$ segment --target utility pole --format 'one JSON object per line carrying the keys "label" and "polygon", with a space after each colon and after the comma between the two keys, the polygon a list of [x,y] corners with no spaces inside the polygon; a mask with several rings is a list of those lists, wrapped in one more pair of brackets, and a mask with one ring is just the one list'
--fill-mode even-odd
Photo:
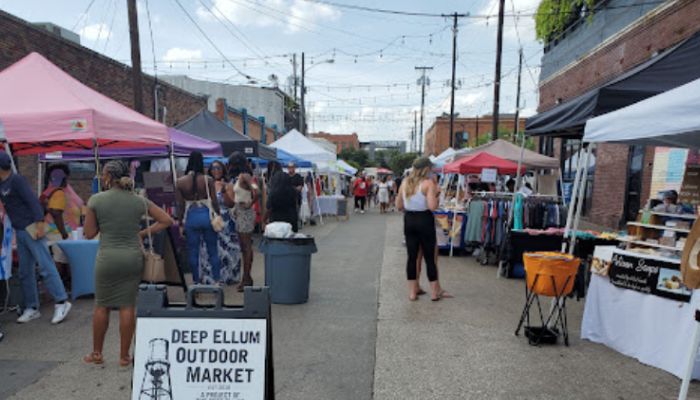
{"label": "utility pole", "polygon": [[454,118],[455,96],[456,67],[457,36],[458,14],[455,12],[453,16],[453,36],[452,67],[451,90],[450,118],[450,128],[449,147],[453,149],[454,131]]}
{"label": "utility pole", "polygon": [[131,47],[132,75],[132,83],[134,95],[134,109],[140,113],[144,113],[142,86],[142,77],[139,33],[137,15],[137,7],[136,0],[127,0],[129,27]]}
{"label": "utility pole", "polygon": [[513,142],[516,143],[518,139],[519,131],[519,113],[520,107],[521,85],[521,78],[523,59],[523,51],[520,47],[519,54],[519,63],[518,70],[517,87],[516,100],[515,121],[513,138]]}
{"label": "utility pole", "polygon": [[293,65],[293,97],[295,102],[299,101],[298,100],[297,94],[298,94],[297,90],[298,86],[297,65],[297,61],[296,52],[295,54],[294,52],[292,61]]}
{"label": "utility pole", "polygon": [[412,138],[412,146],[414,153],[417,149],[416,139],[417,133],[417,111],[414,110],[414,124]]}
{"label": "utility pole", "polygon": [[497,35],[496,61],[495,70],[494,98],[493,109],[492,140],[496,140],[498,137],[499,113],[500,92],[501,74],[502,43],[503,39],[504,10],[505,0],[499,0],[498,28]]}
{"label": "utility pole", "polygon": [[417,148],[418,152],[422,154],[423,140],[423,125],[424,117],[425,95],[425,91],[426,85],[429,85],[429,81],[426,76],[426,72],[432,70],[433,67],[422,66],[420,67],[415,67],[415,70],[418,70],[422,72],[421,78],[419,78],[419,82],[421,85],[421,101],[420,124],[420,130],[418,131],[419,141],[417,144]]}
{"label": "utility pole", "polygon": [[305,83],[305,54],[306,53],[302,52],[301,57],[301,78],[300,101],[300,124],[299,122],[301,133],[306,137],[305,108],[305,90],[306,92]]}

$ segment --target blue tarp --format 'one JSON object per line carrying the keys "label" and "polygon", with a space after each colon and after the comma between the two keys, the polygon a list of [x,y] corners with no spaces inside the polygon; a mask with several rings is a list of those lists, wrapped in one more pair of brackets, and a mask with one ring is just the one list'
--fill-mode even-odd
{"label": "blue tarp", "polygon": [[[294,162],[298,168],[311,168],[314,166],[310,161],[304,160],[285,151],[277,148],[277,161],[281,163],[284,167],[290,162]],[[256,157],[249,157],[253,164],[263,168],[267,167],[268,161],[264,159]],[[212,163],[217,160],[222,162],[226,164],[228,161],[228,159],[224,157],[205,157],[205,165],[208,166]]]}

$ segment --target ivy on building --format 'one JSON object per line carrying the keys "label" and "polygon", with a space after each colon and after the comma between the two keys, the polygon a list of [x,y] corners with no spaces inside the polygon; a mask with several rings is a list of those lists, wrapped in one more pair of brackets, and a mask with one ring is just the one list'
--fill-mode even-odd
{"label": "ivy on building", "polygon": [[536,29],[536,38],[546,44],[555,40],[570,27],[591,16],[596,5],[603,2],[605,0],[542,0],[535,15]]}

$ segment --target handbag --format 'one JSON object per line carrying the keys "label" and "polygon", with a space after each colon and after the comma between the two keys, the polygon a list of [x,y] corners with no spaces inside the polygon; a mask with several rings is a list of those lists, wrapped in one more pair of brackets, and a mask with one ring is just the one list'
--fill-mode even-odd
{"label": "handbag", "polygon": [[148,211],[148,201],[144,198],[146,220],[149,245],[147,250],[143,245],[143,241],[141,244],[144,257],[142,280],[151,283],[162,282],[166,281],[164,260],[160,255],[154,252],[153,243],[150,226],[150,217]]}
{"label": "handbag", "polygon": [[221,215],[214,211],[212,204],[209,187],[208,182],[208,177],[205,181],[206,185],[206,190],[208,202],[208,206],[210,214],[210,219],[211,225],[213,229],[216,233],[223,231],[225,227],[225,223]]}

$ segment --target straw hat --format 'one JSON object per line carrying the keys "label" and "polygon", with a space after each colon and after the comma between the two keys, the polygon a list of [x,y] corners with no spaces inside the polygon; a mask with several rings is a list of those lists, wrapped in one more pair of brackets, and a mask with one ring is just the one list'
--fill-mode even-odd
{"label": "straw hat", "polygon": [[681,259],[681,274],[684,285],[691,289],[695,289],[700,288],[700,220],[696,220],[686,240]]}

